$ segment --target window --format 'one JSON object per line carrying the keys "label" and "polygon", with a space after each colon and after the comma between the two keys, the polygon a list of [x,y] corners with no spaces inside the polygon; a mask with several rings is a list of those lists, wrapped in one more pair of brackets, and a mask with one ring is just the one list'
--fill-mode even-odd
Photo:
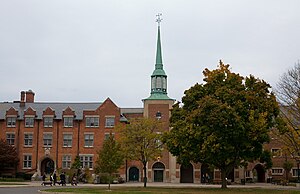
{"label": "window", "polygon": [[73,117],[64,117],[64,127],[73,127]]}
{"label": "window", "polygon": [[23,168],[31,168],[32,166],[32,156],[30,155],[24,155],[23,160]]}
{"label": "window", "polygon": [[63,134],[63,147],[72,147],[72,134]]}
{"label": "window", "polygon": [[44,117],[44,127],[53,127],[53,117]]}
{"label": "window", "polygon": [[283,173],[283,169],[281,168],[272,168],[272,175],[282,175]]}
{"label": "window", "polygon": [[162,79],[163,85],[163,91],[166,91],[167,87],[167,82],[166,78],[163,77]]}
{"label": "window", "polygon": [[[108,140],[110,136],[110,133],[105,133],[105,137],[104,140]],[[116,134],[112,133],[113,139],[114,137],[114,135]]]}
{"label": "window", "polygon": [[94,135],[92,134],[85,134],[84,137],[85,137],[84,142],[85,140],[84,146],[87,147],[93,147],[94,137]]}
{"label": "window", "polygon": [[250,177],[250,170],[246,170],[245,173],[245,177]]}
{"label": "window", "polygon": [[7,117],[6,119],[7,123],[7,127],[15,127],[16,125],[16,117]]}
{"label": "window", "polygon": [[87,168],[92,169],[93,167],[93,155],[81,155],[80,158],[81,165],[83,168]]}
{"label": "window", "polygon": [[45,148],[46,147],[51,147],[52,145],[52,133],[44,133],[43,136],[43,140]]}
{"label": "window", "polygon": [[71,155],[63,155],[62,162],[62,168],[65,169],[70,169],[71,167]]}
{"label": "window", "polygon": [[114,127],[115,125],[115,117],[113,116],[110,116],[106,117],[105,123],[105,127]]}
{"label": "window", "polygon": [[34,117],[25,117],[25,127],[33,127],[34,125]]}
{"label": "window", "polygon": [[151,88],[153,92],[155,88],[156,87],[155,82],[156,84],[156,78],[154,76],[152,79],[152,84]]}
{"label": "window", "polygon": [[156,88],[159,89],[163,88],[162,87],[162,81],[161,77],[157,77],[157,83],[156,81],[157,85]]}
{"label": "window", "polygon": [[158,120],[162,118],[162,116],[161,112],[158,111],[156,114],[156,117]]}
{"label": "window", "polygon": [[99,125],[99,117],[86,117],[86,127],[98,127]]}
{"label": "window", "polygon": [[31,133],[24,133],[24,146],[29,146],[27,147],[32,146],[33,138],[33,134]]}
{"label": "window", "polygon": [[14,145],[15,143],[15,134],[13,133],[7,133],[6,136],[6,142],[10,145]]}
{"label": "window", "polygon": [[[298,171],[298,169],[292,169],[292,175],[293,177],[298,177],[298,173],[300,173],[300,170]],[[299,174],[300,175],[300,174]]]}
{"label": "window", "polygon": [[276,157],[281,156],[281,149],[277,148],[272,148],[271,151],[273,157]]}

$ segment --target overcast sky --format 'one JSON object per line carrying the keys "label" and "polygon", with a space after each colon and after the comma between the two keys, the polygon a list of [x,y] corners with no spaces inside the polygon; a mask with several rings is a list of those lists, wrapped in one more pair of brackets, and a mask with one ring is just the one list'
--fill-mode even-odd
{"label": "overcast sky", "polygon": [[0,101],[11,101],[20,99],[20,91],[31,89],[35,92],[35,100],[42,102],[102,102],[109,96],[119,107],[142,107],[141,99],[148,97],[150,93],[150,77],[154,69],[156,48],[157,28],[155,17],[157,13],[162,13],[161,33],[164,68],[168,76],[168,96],[180,101],[184,91],[203,79],[202,71],[206,68],[215,69],[220,59],[230,64],[232,71],[245,76],[250,74],[263,79],[275,87],[280,75],[295,64],[300,58],[300,0],[294,0],[150,0],[106,0],[0,0]]}

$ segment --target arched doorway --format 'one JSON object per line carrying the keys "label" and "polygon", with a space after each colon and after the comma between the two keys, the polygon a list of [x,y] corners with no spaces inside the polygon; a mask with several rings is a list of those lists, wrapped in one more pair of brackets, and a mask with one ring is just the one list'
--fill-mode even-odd
{"label": "arched doorway", "polygon": [[42,176],[44,174],[52,174],[54,170],[54,162],[53,160],[49,158],[45,158],[41,163],[41,172]]}
{"label": "arched doorway", "polygon": [[160,162],[157,162],[153,165],[152,170],[153,168],[154,178],[154,182],[163,182],[164,178],[164,174],[165,166],[164,164]]}
{"label": "arched doorway", "polygon": [[187,165],[181,165],[180,170],[180,183],[193,183],[194,181],[193,165],[190,163]]}
{"label": "arched doorway", "polygon": [[213,175],[213,171],[210,169],[208,164],[202,164],[201,167],[201,183],[207,183],[211,182],[214,178]]}
{"label": "arched doorway", "polygon": [[139,169],[136,167],[130,167],[129,172],[129,181],[139,181]]}
{"label": "arched doorway", "polygon": [[259,183],[265,182],[265,170],[263,166],[264,165],[258,164],[254,167],[253,171],[253,175],[254,181],[261,182]]}

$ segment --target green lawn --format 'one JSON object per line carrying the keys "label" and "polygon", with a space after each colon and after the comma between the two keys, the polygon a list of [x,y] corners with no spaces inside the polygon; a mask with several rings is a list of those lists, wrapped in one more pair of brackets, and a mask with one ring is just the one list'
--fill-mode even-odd
{"label": "green lawn", "polygon": [[118,194],[127,194],[131,193],[136,194],[215,194],[219,193],[226,194],[265,194],[269,193],[276,194],[300,194],[300,189],[299,191],[293,190],[282,190],[260,189],[255,188],[251,189],[249,188],[241,189],[236,188],[226,189],[225,190],[218,188],[162,188],[150,187],[146,188],[140,187],[112,187],[112,191],[107,191],[107,188],[68,188],[52,189],[48,189],[47,192],[68,192],[72,193],[93,194],[105,194],[109,193]]}

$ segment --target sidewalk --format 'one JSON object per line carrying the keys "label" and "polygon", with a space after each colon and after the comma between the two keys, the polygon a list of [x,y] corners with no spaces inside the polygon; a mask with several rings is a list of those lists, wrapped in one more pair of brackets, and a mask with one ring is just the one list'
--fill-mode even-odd
{"label": "sidewalk", "polygon": [[[220,185],[207,184],[191,183],[147,183],[147,187],[158,187],[179,188],[219,188],[222,186]],[[268,183],[251,183],[244,185],[235,184],[237,185],[228,185],[228,188],[257,188],[276,189],[285,189],[300,190],[300,188],[297,188],[293,186],[288,186],[276,185]],[[7,185],[5,181],[0,184],[0,188],[4,188],[27,187],[43,187],[47,188],[52,187],[50,186],[43,186],[41,185],[42,181],[34,181],[30,182],[8,182]],[[115,187],[143,187],[143,183],[141,182],[136,182],[134,183],[113,184],[110,186]],[[107,187],[107,184],[78,184],[77,188],[78,187]],[[75,187],[77,186],[72,186],[68,183],[66,187]],[[57,186],[52,186],[54,188],[57,187],[63,187],[59,185],[55,185]]]}

